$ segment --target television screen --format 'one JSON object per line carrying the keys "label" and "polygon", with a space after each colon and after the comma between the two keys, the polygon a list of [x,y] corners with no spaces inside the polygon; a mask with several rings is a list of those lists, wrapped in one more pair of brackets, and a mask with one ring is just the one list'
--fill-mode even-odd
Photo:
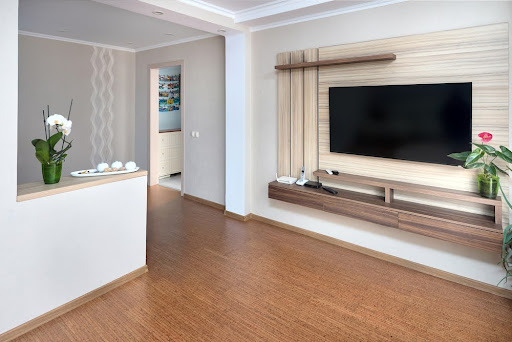
{"label": "television screen", "polygon": [[329,87],[330,151],[334,152],[450,165],[457,165],[461,163],[445,156],[450,153],[470,150],[472,105],[472,83],[450,83],[444,84],[397,85],[380,86],[338,87]]}

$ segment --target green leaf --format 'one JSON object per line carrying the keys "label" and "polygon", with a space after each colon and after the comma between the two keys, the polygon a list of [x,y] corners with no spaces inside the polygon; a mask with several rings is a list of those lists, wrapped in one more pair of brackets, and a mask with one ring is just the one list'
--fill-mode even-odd
{"label": "green leaf", "polygon": [[504,146],[500,146],[501,152],[510,159],[512,160],[512,153],[508,148]]}
{"label": "green leaf", "polygon": [[54,149],[55,145],[60,141],[63,135],[63,133],[61,132],[59,132],[53,135],[48,139],[48,143],[49,143],[52,149]]}
{"label": "green leaf", "polygon": [[36,144],[40,141],[44,141],[41,139],[35,139],[31,141],[32,144],[35,148]]}
{"label": "green leaf", "polygon": [[497,151],[495,152],[497,156],[498,157],[508,163],[512,163],[512,158],[509,158],[508,156],[501,152]]}
{"label": "green leaf", "polygon": [[484,156],[485,152],[479,148],[477,148],[468,156],[465,163],[465,167],[472,163],[476,162],[478,160]]}
{"label": "green leaf", "polygon": [[497,170],[502,173],[506,175],[508,175],[508,173],[499,167],[494,163],[492,161],[491,165],[495,167],[496,169]]}
{"label": "green leaf", "polygon": [[466,152],[457,153],[453,153],[448,155],[448,157],[461,161],[466,161],[467,157],[471,154],[471,151],[464,151]]}
{"label": "green leaf", "polygon": [[483,167],[486,172],[494,176],[498,175],[497,174],[497,171],[495,167],[491,165],[484,164],[484,166]]}
{"label": "green leaf", "polygon": [[489,145],[473,143],[473,144],[482,150],[486,153],[492,156],[494,156],[496,155],[495,152],[496,151],[495,148]]}
{"label": "green leaf", "polygon": [[484,167],[485,163],[471,163],[473,164],[465,165],[464,164],[464,168],[469,169],[473,169],[481,167]]}
{"label": "green leaf", "polygon": [[50,159],[49,152],[49,145],[46,141],[42,140],[41,140],[36,143],[35,149],[36,147],[36,158],[42,163],[48,163]]}

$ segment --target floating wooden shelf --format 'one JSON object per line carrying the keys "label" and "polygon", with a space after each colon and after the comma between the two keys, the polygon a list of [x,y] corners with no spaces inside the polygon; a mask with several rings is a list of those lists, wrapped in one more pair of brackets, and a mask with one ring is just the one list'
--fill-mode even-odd
{"label": "floating wooden shelf", "polygon": [[[270,198],[372,222],[431,237],[472,247],[496,252],[500,252],[503,236],[501,224],[496,224],[494,219],[489,216],[442,208],[405,201],[392,199],[392,189],[404,189],[400,186],[410,185],[410,189],[404,190],[425,194],[434,194],[447,198],[455,198],[480,203],[472,193],[460,192],[432,187],[424,187],[406,183],[386,181],[379,179],[343,174],[337,176],[325,174],[326,178],[339,177],[336,179],[354,183],[383,187],[390,190],[385,192],[390,198],[388,203],[382,196],[374,195],[339,189],[337,195],[333,195],[322,189],[314,189],[296,185],[281,184],[276,181],[269,183],[268,194]],[[501,206],[501,202],[497,198],[491,205]],[[357,181],[349,177],[355,177]],[[443,196],[448,193],[452,195]]]}
{"label": "floating wooden shelf", "polygon": [[348,183],[352,183],[361,184],[384,188],[385,190],[385,203],[391,203],[393,199],[394,190],[398,190],[411,193],[435,196],[469,202],[489,205],[494,207],[495,219],[495,224],[502,224],[502,205],[501,198],[491,199],[485,198],[476,193],[441,188],[388,180],[341,173],[337,175],[330,175],[324,170],[318,170],[313,173],[316,177],[331,179]]}
{"label": "floating wooden shelf", "polygon": [[384,54],[364,56],[343,58],[339,59],[325,60],[322,61],[308,62],[292,64],[276,65],[275,69],[279,70],[283,70],[321,66],[348,64],[358,63],[379,61],[396,60],[396,55],[392,53]]}

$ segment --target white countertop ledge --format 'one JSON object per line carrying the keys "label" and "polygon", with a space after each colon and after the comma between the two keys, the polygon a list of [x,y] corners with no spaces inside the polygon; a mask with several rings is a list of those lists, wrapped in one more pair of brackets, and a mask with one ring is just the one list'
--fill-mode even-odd
{"label": "white countertop ledge", "polygon": [[139,170],[132,173],[121,174],[108,176],[86,177],[77,177],[67,176],[61,177],[60,183],[47,185],[42,181],[18,185],[17,190],[17,202],[21,202],[68,192],[96,186],[120,181],[140,177],[147,176],[147,170]]}

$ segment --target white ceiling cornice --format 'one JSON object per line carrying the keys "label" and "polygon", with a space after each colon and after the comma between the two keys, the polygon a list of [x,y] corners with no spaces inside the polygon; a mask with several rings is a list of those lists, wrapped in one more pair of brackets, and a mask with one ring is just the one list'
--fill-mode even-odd
{"label": "white ceiling cornice", "polygon": [[185,38],[180,40],[173,41],[168,43],[164,43],[158,44],[151,46],[140,48],[135,49],[135,52],[139,52],[158,48],[181,44],[190,42],[209,38],[218,36],[219,35],[211,34],[205,34],[203,35]]}
{"label": "white ceiling cornice", "polygon": [[240,23],[252,20],[274,15],[283,13],[308,7],[318,5],[324,3],[334,1],[332,0],[296,0],[292,1],[288,0],[277,0],[270,3],[257,6],[236,12],[234,17],[235,23]]}
{"label": "white ceiling cornice", "polygon": [[199,0],[179,0],[180,2],[208,11],[234,19],[235,19],[235,12],[229,10],[225,8],[211,4],[207,2]]}
{"label": "white ceiling cornice", "polygon": [[313,14],[280,21],[274,22],[268,24],[256,26],[251,27],[251,32],[254,32],[274,28],[293,24],[308,21],[354,12],[390,5],[398,3],[410,1],[408,0],[377,0],[370,2],[341,8],[334,10],[317,13]]}
{"label": "white ceiling cornice", "polygon": [[137,50],[118,46],[104,44],[93,42],[74,39],[63,37],[32,32],[25,31],[19,30],[18,33],[20,35],[35,37],[66,42],[79,44],[99,47],[129,52],[133,53]]}
{"label": "white ceiling cornice", "polygon": [[133,49],[117,46],[98,43],[74,39],[57,36],[42,34],[33,32],[23,31],[19,30],[17,34],[21,35],[33,37],[53,40],[84,45],[93,46],[134,53],[158,48],[181,44],[190,42],[210,38],[218,35],[212,34],[206,34],[182,39],[173,41],[140,48]]}

